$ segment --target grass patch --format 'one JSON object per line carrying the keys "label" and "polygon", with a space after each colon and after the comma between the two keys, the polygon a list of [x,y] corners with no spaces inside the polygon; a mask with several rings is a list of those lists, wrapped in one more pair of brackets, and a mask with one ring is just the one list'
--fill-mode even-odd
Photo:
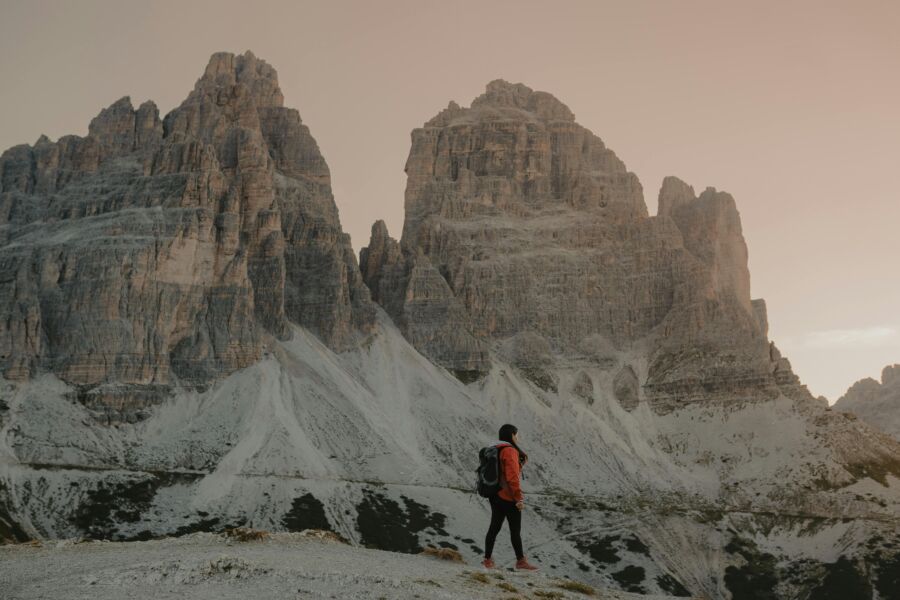
{"label": "grass patch", "polygon": [[337,542],[349,545],[349,541],[342,536],[330,530],[312,529],[306,529],[299,533],[305,537],[309,537],[333,542]]}
{"label": "grass patch", "polygon": [[449,548],[437,548],[429,546],[422,550],[420,554],[433,557],[438,559],[452,562],[465,563],[465,562],[462,556],[457,550]]}
{"label": "grass patch", "polygon": [[483,584],[487,584],[490,583],[489,577],[483,573],[478,572],[474,572],[469,574],[470,578],[473,580]]}
{"label": "grass patch", "polygon": [[545,590],[536,590],[532,593],[539,598],[544,598],[552,600],[558,600],[564,598],[564,594],[561,592]]}
{"label": "grass patch", "polygon": [[579,593],[590,596],[594,596],[595,592],[594,588],[592,586],[582,583],[574,581],[559,581],[556,585],[561,588],[570,591]]}
{"label": "grass patch", "polygon": [[505,582],[500,582],[496,584],[500,588],[506,591],[514,593],[518,593],[518,591],[516,587],[509,583]]}
{"label": "grass patch", "polygon": [[224,531],[225,536],[230,539],[239,542],[262,541],[270,537],[269,532],[262,530],[257,530],[243,527],[227,528]]}

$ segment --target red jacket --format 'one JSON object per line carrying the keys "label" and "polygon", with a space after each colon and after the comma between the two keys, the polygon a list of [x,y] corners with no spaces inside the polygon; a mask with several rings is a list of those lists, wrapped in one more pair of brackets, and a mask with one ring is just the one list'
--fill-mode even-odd
{"label": "red jacket", "polygon": [[501,480],[501,489],[498,493],[499,498],[509,501],[519,502],[525,500],[520,485],[520,474],[519,453],[517,449],[510,445],[504,445],[499,452],[501,471],[502,475]]}

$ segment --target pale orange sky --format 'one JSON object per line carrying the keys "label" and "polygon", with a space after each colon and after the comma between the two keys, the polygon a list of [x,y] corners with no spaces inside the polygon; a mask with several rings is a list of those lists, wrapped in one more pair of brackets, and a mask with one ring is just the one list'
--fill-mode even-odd
{"label": "pale orange sky", "polygon": [[329,162],[342,222],[357,249],[366,243],[371,222],[383,217],[395,237],[401,229],[409,133],[453,100],[466,105],[493,79],[502,78],[553,93],[573,110],[578,121],[599,135],[640,178],[651,215],[663,176],[677,175],[699,190],[712,185],[736,197],[749,247],[753,296],[767,299],[771,335],[813,393],[835,399],[856,379],[878,375],[884,365],[900,361],[900,3],[893,0],[841,2],[820,1],[500,2],[389,2],[14,2],[3,0],[0,11],[0,148],[70,133],[85,135],[90,118],[124,94],[136,104],[152,98],[164,114],[186,97],[213,51],[251,51],[277,68],[286,105],[298,108]]}

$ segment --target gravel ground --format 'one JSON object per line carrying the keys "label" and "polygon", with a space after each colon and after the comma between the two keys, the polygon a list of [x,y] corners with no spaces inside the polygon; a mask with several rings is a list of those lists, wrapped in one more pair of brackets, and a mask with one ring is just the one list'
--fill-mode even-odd
{"label": "gravel ground", "polygon": [[[56,541],[35,545],[0,546],[0,596],[3,600],[52,599],[56,600],[185,599],[306,598],[439,599],[586,598],[584,594],[559,588],[561,580],[538,573],[520,573],[509,569],[510,563],[497,570],[485,571],[478,565],[467,565],[424,556],[371,550],[297,533],[277,533],[261,541],[238,542],[221,535],[202,533],[182,537],[140,542],[92,542]],[[608,590],[596,590],[594,597],[611,599],[662,598],[666,596],[644,596]]]}

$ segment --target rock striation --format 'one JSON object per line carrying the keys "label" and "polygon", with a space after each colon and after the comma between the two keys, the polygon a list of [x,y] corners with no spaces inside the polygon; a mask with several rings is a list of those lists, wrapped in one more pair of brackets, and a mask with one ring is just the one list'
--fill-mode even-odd
{"label": "rock striation", "polygon": [[[516,357],[542,345],[555,356],[585,355],[587,347],[607,346],[613,354],[637,348],[650,359],[639,385],[658,410],[715,393],[778,396],[780,386],[799,386],[787,362],[768,341],[764,301],[751,299],[747,252],[735,199],[710,187],[697,196],[689,185],[671,176],[663,180],[657,216],[649,216],[639,180],[601,139],[577,123],[571,111],[552,95],[497,79],[467,109],[453,103],[414,132],[406,169],[405,220],[400,242],[389,238],[383,222],[375,225],[369,246],[361,253],[362,274],[377,301],[395,318],[409,341],[438,364],[473,379],[490,370],[491,356]],[[553,385],[534,363],[525,367],[542,387]]]}
{"label": "rock striation", "polygon": [[853,414],[864,421],[900,440],[900,364],[893,364],[885,367],[882,371],[880,381],[870,378],[865,378],[853,384],[841,398],[833,405],[833,409]]}
{"label": "rock striation", "polygon": [[201,386],[259,360],[267,336],[289,337],[289,320],[308,328],[334,349],[347,349],[372,326],[375,311],[347,235],[342,231],[331,191],[329,168],[296,110],[284,107],[275,69],[249,52],[242,55],[216,53],[184,102],[162,119],[152,101],[135,108],[126,96],[104,110],[91,122],[87,137],[66,136],[53,143],[43,135],[35,144],[11,148],[0,156],[0,367],[5,378],[21,381],[46,370],[79,387],[96,403],[137,410],[149,391],[175,383]]}

